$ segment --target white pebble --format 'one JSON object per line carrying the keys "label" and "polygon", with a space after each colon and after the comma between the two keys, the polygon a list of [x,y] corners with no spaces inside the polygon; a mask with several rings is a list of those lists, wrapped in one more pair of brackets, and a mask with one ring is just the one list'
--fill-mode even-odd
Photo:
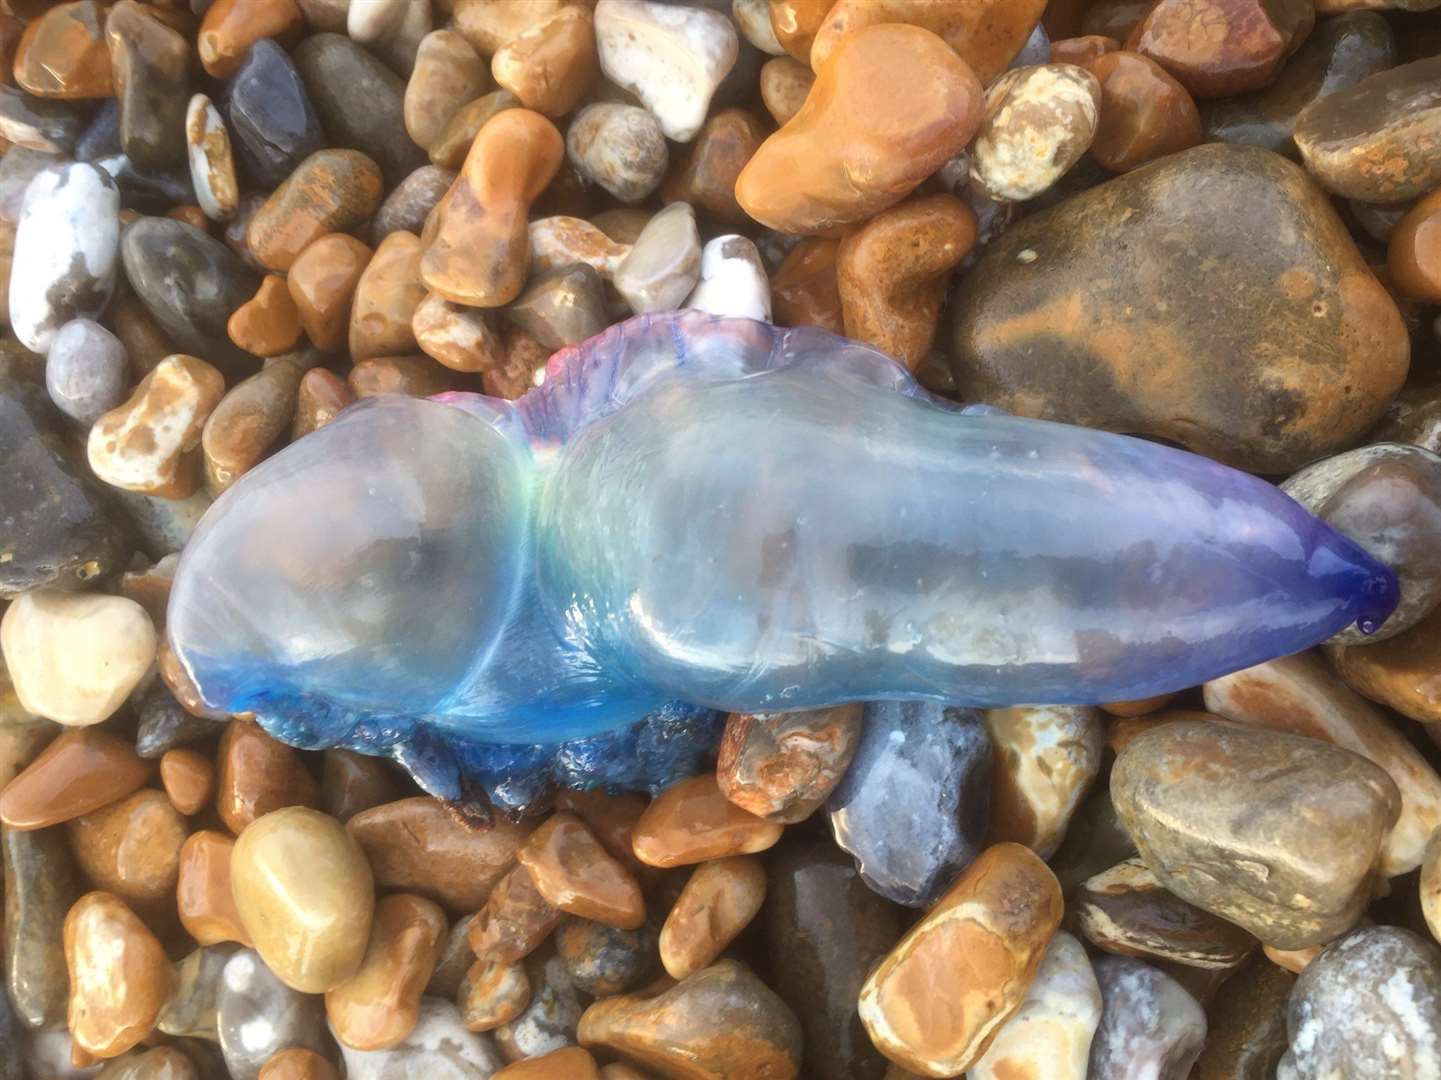
{"label": "white pebble", "polygon": [[732,0],[732,15],[741,32],[750,43],[763,52],[773,56],[786,55],[786,50],[777,37],[771,20],[769,0]]}
{"label": "white pebble", "polygon": [[47,390],[57,407],[64,413],[87,427],[124,400],[129,383],[128,358],[124,346],[116,336],[91,319],[74,319],[62,326],[53,337],[45,367]]}
{"label": "white pebble", "polygon": [[769,282],[758,250],[752,241],[740,235],[728,234],[711,239],[702,249],[699,282],[684,306],[720,316],[744,317],[766,322],[771,320],[771,299]]}
{"label": "white pebble", "polygon": [[235,215],[240,200],[231,141],[223,119],[209,97],[198,92],[192,98],[187,109],[186,130],[189,169],[198,204],[209,220],[226,221]]}
{"label": "white pebble", "polygon": [[677,310],[692,292],[698,280],[701,250],[694,211],[688,203],[676,201],[650,219],[615,272],[613,282],[617,290],[636,314]]}
{"label": "white pebble", "polygon": [[506,1065],[488,1035],[471,1032],[463,1024],[456,1006],[447,1000],[427,996],[422,999],[419,1021],[406,1040],[391,1049],[376,1051],[358,1051],[340,1043],[349,1080],[487,1080]]}

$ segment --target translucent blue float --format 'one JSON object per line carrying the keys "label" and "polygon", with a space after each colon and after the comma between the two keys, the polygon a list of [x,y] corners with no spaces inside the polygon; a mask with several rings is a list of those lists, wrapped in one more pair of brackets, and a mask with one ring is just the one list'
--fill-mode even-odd
{"label": "translucent blue float", "polygon": [[549,361],[543,384],[514,403],[476,395],[369,399],[254,469],[212,506],[181,558],[167,621],[174,653],[208,706],[253,714],[276,736],[301,747],[339,746],[396,757],[429,792],[469,806],[485,795],[514,810],[551,784],[658,787],[687,771],[717,737],[716,711],[776,711],[864,700],[935,700],[975,706],[1100,702],[1158,695],[1313,645],[1353,622],[1374,629],[1396,604],[1392,573],[1267,482],[1195,455],[1119,435],[958,407],[930,395],[888,356],[826,333],[686,312],[633,319]]}

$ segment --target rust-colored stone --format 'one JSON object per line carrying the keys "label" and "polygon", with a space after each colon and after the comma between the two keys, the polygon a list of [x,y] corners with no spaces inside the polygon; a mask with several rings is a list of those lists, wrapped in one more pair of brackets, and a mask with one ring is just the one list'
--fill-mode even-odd
{"label": "rust-colored stone", "polygon": [[385,394],[401,394],[418,397],[426,397],[459,388],[454,373],[425,355],[375,357],[361,362],[353,367],[348,377],[349,387],[358,399]]}
{"label": "rust-colored stone", "polygon": [[634,825],[632,842],[636,857],[649,865],[665,868],[687,865],[732,855],[753,854],[774,846],[783,832],[783,825],[756,816],[730,802],[722,793],[714,773],[705,773],[675,784],[655,799]]}
{"label": "rust-colored stone", "polygon": [[336,1068],[329,1060],[312,1050],[301,1048],[290,1048],[281,1051],[270,1058],[261,1069],[257,1080],[340,1080],[339,1073]]}
{"label": "rust-colored stone", "polygon": [[599,1068],[593,1056],[581,1047],[566,1047],[537,1057],[526,1059],[508,1066],[493,1075],[492,1080],[601,1080]]}
{"label": "rust-colored stone", "polygon": [[1100,83],[1102,95],[1099,124],[1090,149],[1098,163],[1113,172],[1125,172],[1153,160],[1198,144],[1202,141],[1201,117],[1189,92],[1153,59],[1137,53],[1121,51],[1102,54],[1085,65]]}
{"label": "rust-colored stone", "polygon": [[770,0],[770,16],[772,27],[778,41],[791,57],[803,64],[809,65],[811,49],[816,35],[835,0]]}
{"label": "rust-colored stone", "polygon": [[788,253],[771,281],[773,306],[777,324],[785,326],[815,326],[837,334],[844,334],[844,322],[838,288],[837,271],[838,241],[820,237],[810,237],[802,240]]}
{"label": "rust-colored stone", "polygon": [[746,224],[750,219],[735,198],[736,180],[765,137],[767,132],[759,119],[745,109],[731,108],[712,113],[702,128],[686,160],[667,178],[661,190],[665,202],[684,201],[722,220],[736,224]]}
{"label": "rust-colored stone", "polygon": [[238,719],[231,722],[221,739],[218,752],[217,807],[220,818],[236,836],[257,818],[283,807],[295,805],[313,807],[318,805],[318,787],[294,750],[265,733],[255,721]]}
{"label": "rust-colored stone", "polygon": [[216,0],[206,10],[197,39],[198,55],[208,74],[217,79],[228,78],[239,69],[251,45],[264,38],[288,38],[300,30],[303,22],[302,13],[294,0]]}
{"label": "rust-colored stone", "polygon": [[1225,97],[1260,88],[1272,79],[1291,52],[1300,46],[1315,24],[1313,0],[1157,0],[1130,34],[1125,48],[1150,57],[1172,74],[1188,91],[1199,97]]}
{"label": "rust-colored stone", "polygon": [[491,72],[497,85],[514,94],[524,107],[551,117],[563,116],[575,109],[585,98],[601,74],[591,10],[583,6],[568,6],[543,23],[528,28],[496,51],[492,59]]}
{"label": "rust-colored stone", "polygon": [[186,816],[195,815],[211,800],[215,785],[215,769],[210,759],[196,751],[184,748],[176,748],[166,752],[160,760],[160,776],[166,794],[177,811]]}
{"label": "rust-colored stone", "polygon": [[532,997],[532,987],[524,964],[508,963],[487,959],[476,959],[465,975],[458,993],[457,1003],[463,1020],[469,1030],[481,1032],[493,1030],[513,1020],[525,1010]]}
{"label": "rust-colored stone", "polygon": [[1429,304],[1441,303],[1441,191],[1435,191],[1416,203],[1397,224],[1389,240],[1387,266],[1390,282],[1405,295]]}
{"label": "rust-colored stone", "polygon": [[301,379],[297,393],[297,401],[291,436],[293,441],[318,429],[331,421],[345,408],[356,401],[356,397],[345,380],[327,369],[310,369]]}
{"label": "rust-colored stone", "polygon": [[68,99],[110,97],[114,91],[109,52],[104,36],[105,7],[97,0],[77,0],[55,6],[27,26],[15,49],[13,67],[15,81],[22,89],[38,97]]}
{"label": "rust-colored stone", "polygon": [[369,219],[379,207],[383,191],[382,172],[372,159],[357,151],[345,149],[325,149],[308,156],[266,200],[250,219],[245,232],[245,242],[253,258],[269,270],[287,271],[306,247],[326,234],[347,231]]}
{"label": "rust-colored stone", "polygon": [[248,947],[252,944],[236,910],[231,888],[231,857],[235,841],[225,834],[209,830],[193,833],[181,848],[176,894],[179,917],[186,931],[203,947],[235,941]]}
{"label": "rust-colored stone", "polygon": [[357,363],[374,357],[411,355],[418,349],[411,323],[416,310],[428,293],[419,275],[423,251],[420,239],[408,231],[394,231],[384,238],[356,284],[349,325],[349,348],[352,360]]}
{"label": "rust-colored stone", "polygon": [[344,233],[331,233],[310,243],[295,259],[286,278],[287,287],[296,307],[301,325],[314,346],[328,352],[340,351],[346,344],[352,303],[357,285],[373,255],[372,250],[362,242]]}
{"label": "rust-colored stone", "polygon": [[504,964],[516,964],[538,948],[560,922],[562,913],[548,903],[536,888],[525,866],[515,865],[500,879],[471,925],[468,936],[471,947],[479,959]]}
{"label": "rust-colored stone", "polygon": [[71,986],[68,1019],[71,1036],[79,1048],[97,1058],[114,1058],[137,1045],[150,1034],[170,995],[175,977],[162,945],[139,918],[119,898],[104,892],[91,892],[75,902],[65,920],[64,951]]}
{"label": "rust-colored stone", "polygon": [[762,102],[778,126],[786,124],[800,111],[815,81],[815,75],[806,65],[786,55],[767,61],[762,67],[759,78],[759,88]]}
{"label": "rust-colored stone", "polygon": [[485,63],[463,36],[452,30],[436,30],[422,39],[416,56],[415,67],[407,83],[404,100],[404,120],[407,133],[419,147],[428,150],[434,145],[457,110],[480,95],[490,81]]}
{"label": "rust-colored stone", "polygon": [[638,884],[629,872],[607,852],[578,816],[563,811],[553,815],[530,836],[517,852],[518,861],[527,869],[534,885],[549,904],[567,913],[623,929],[637,929],[645,922],[645,904]]}
{"label": "rust-colored stone", "polygon": [[151,775],[151,764],[138,757],[131,742],[96,727],[66,730],[0,791],[0,823],[13,830],[32,830],[66,822],[119,801],[142,787]]}
{"label": "rust-colored stone", "polygon": [[70,821],[67,829],[77,863],[95,887],[115,895],[142,910],[152,910],[173,895],[178,878],[181,851],[188,831],[186,822],[161,792],[144,788],[125,799]]}
{"label": "rust-colored stone", "polygon": [[1091,63],[1101,56],[1118,50],[1121,46],[1119,41],[1103,35],[1092,34],[1053,41],[1050,46],[1049,58],[1052,63],[1067,63],[1089,68]]}
{"label": "rust-colored stone", "polygon": [[407,893],[385,897],[376,903],[367,950],[358,972],[325,993],[325,1007],[332,1031],[339,1041],[355,1050],[370,1051],[389,1049],[404,1040],[415,1028],[420,1012],[420,999],[435,968],[448,925],[443,911],[433,901]]}
{"label": "rust-colored stone", "polygon": [[728,800],[755,815],[788,825],[805,820],[824,802],[844,774],[857,748],[861,726],[860,704],[787,713],[735,714],[728,716],[717,763],[717,782]]}
{"label": "rust-colored stone", "polygon": [[230,317],[227,327],[229,338],[240,348],[259,357],[273,357],[291,351],[301,338],[301,327],[298,309],[288,290],[285,279],[275,274],[265,275],[255,296],[240,307]]}
{"label": "rust-colored stone", "polygon": [[659,951],[663,966],[672,978],[682,980],[712,963],[759,912],[767,891],[765,866],[755,856],[741,855],[709,861],[699,865],[688,880],[667,917],[659,935]]}

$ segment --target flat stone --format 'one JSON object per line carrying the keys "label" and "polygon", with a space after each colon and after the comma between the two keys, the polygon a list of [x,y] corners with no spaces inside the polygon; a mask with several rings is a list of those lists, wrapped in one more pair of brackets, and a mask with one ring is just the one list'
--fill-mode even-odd
{"label": "flat stone", "polygon": [[61,417],[43,389],[31,383],[0,380],[0,453],[8,464],[0,484],[0,519],[7,523],[0,545],[0,598],[9,599],[36,588],[73,589],[120,571],[130,554],[131,544],[111,505],[64,435]]}
{"label": "flat stone", "polygon": [[1388,772],[1401,796],[1401,814],[1382,846],[1379,870],[1389,878],[1419,867],[1427,841],[1441,824],[1441,777],[1386,716],[1343,684],[1318,654],[1302,653],[1262,664],[1207,683],[1204,691],[1207,708],[1222,717],[1248,726],[1266,728],[1330,742],[1365,757]]}
{"label": "flat stone", "polygon": [[232,888],[239,916],[262,958],[283,982],[305,993],[327,992],[357,973],[365,956],[374,905],[374,882],[362,849],[337,821],[312,809],[290,806],[259,818],[242,833],[232,854]]}
{"label": "flat stone", "polygon": [[579,1039],[582,1046],[607,1048],[662,1075],[708,1080],[742,1076],[790,1080],[800,1073],[801,1033],[798,1021],[785,1003],[740,962],[728,959],[718,962],[654,996],[620,996],[603,999],[588,1008],[580,1022]]}
{"label": "flat stone", "polygon": [[286,179],[303,160],[325,147],[325,135],[305,85],[286,51],[273,40],[261,39],[250,48],[241,66],[228,81],[219,105],[234,136],[235,150],[242,169],[264,190],[273,189]]}
{"label": "flat stone", "polygon": [[556,951],[565,967],[567,978],[579,990],[594,997],[604,997],[633,990],[651,975],[655,966],[658,933],[652,923],[635,930],[624,930],[587,919],[572,917],[561,923],[554,936]]}
{"label": "flat stone", "polygon": [[131,1049],[151,1033],[173,987],[173,972],[160,942],[123,901],[106,892],[91,892],[71,906],[64,925],[64,952],[70,983],[68,1025],[77,1046],[96,1058],[112,1058]]}
{"label": "flat stone", "polygon": [[862,729],[862,707],[858,704],[825,709],[784,713],[732,714],[728,717],[717,764],[717,780],[722,791],[732,803],[756,815],[790,825],[805,820],[826,800],[844,775],[856,752]]}
{"label": "flat stone", "polygon": [[1102,1014],[1102,995],[1083,945],[1066,931],[1058,931],[1050,942],[1021,1007],[1000,1027],[987,1050],[967,1074],[968,1080],[1087,1080],[1091,1044]]}
{"label": "flat stone", "polygon": [[252,949],[235,953],[225,964],[217,1004],[217,1021],[220,1043],[226,1066],[233,1080],[258,1080],[263,1066],[279,1051],[292,1047],[306,1048],[323,1053],[329,1052],[321,998],[295,991],[281,981]]}
{"label": "flat stone", "polygon": [[156,18],[137,0],[121,0],[107,15],[105,29],[119,110],[121,148],[131,163],[144,171],[186,166],[185,116],[190,98],[191,49],[185,37]]}
{"label": "flat stone", "polygon": [[852,763],[827,804],[832,833],[840,847],[854,856],[862,877],[870,887],[895,902],[914,907],[928,907],[950,888],[956,877],[978,855],[985,840],[989,816],[994,753],[980,712],[930,703],[882,702],[867,704],[860,742]]}
{"label": "flat stone", "polygon": [[1093,966],[1103,1001],[1103,1012],[1091,1046],[1089,1080],[1122,1080],[1136,1076],[1139,1068],[1159,1080],[1186,1080],[1207,1036],[1206,1016],[1197,1002],[1178,982],[1149,964],[1127,957],[1100,957]]}
{"label": "flat stone", "polygon": [[669,161],[667,146],[659,121],[647,109],[616,102],[597,102],[586,106],[576,113],[567,130],[566,139],[567,157],[583,178],[600,186],[622,203],[635,204],[644,200],[658,188],[665,174]]}
{"label": "flat stone", "polygon": [[293,60],[330,138],[341,146],[365,153],[379,165],[389,186],[397,183],[425,162],[424,153],[406,136],[398,135],[405,130],[403,112],[404,82],[368,51],[345,36],[321,32],[306,38],[294,52]]}
{"label": "flat stone", "polygon": [[1194,905],[1244,927],[1267,944],[1293,949],[1331,940],[1354,923],[1370,898],[1371,880],[1383,840],[1399,814],[1400,800],[1396,785],[1378,766],[1347,750],[1312,739],[1218,722],[1175,721],[1139,735],[1119,753],[1109,784],[1116,809],[1147,866],[1167,889]]}
{"label": "flat stone", "polygon": [[1355,930],[1329,947],[1301,973],[1289,1000],[1287,1027],[1291,1042],[1276,1074],[1278,1080],[1318,1080],[1330,1076],[1421,1076],[1441,1069],[1441,960],[1435,944],[1399,927],[1379,926]]}
{"label": "flat stone", "polygon": [[714,775],[707,773],[680,782],[658,795],[634,825],[632,840],[635,856],[648,865],[665,868],[688,865],[731,855],[758,853],[775,845],[784,830],[782,825],[755,816],[729,802],[720,791]]}
{"label": "flat stone", "polygon": [[504,875],[514,866],[517,851],[535,826],[499,819],[487,830],[472,829],[453,818],[439,801],[423,795],[366,809],[352,817],[346,827],[365,852],[379,888],[415,892],[436,900],[456,914],[470,914],[480,909]]}
{"label": "flat stone", "polygon": [[221,243],[189,225],[168,218],[143,218],[126,228],[120,245],[127,279],[155,321],[179,348],[229,373],[248,373],[255,368],[255,359],[239,349],[228,338],[227,323],[234,311],[255,294],[260,278]]}
{"label": "flat stone", "polygon": [[216,368],[193,356],[178,354],[164,358],[137,386],[128,400],[101,416],[89,432],[87,454],[93,474],[117,488],[170,499],[185,499],[195,494],[202,480],[202,457],[200,443],[204,424],[224,393],[224,376]]}
{"label": "flat stone", "polygon": [[806,1069],[818,1080],[882,1080],[887,1063],[872,1044],[857,1014],[856,1001],[869,971],[892,949],[902,931],[902,910],[865,886],[851,860],[828,842],[783,848],[769,864],[769,898],[762,912],[775,989],[796,1014],[804,1035]]}
{"label": "flat stone", "polygon": [[419,1020],[421,997],[436,965],[447,925],[444,913],[436,903],[415,895],[395,893],[376,902],[370,937],[363,960],[357,972],[325,993],[326,1009],[331,1029],[341,1044],[362,1051],[386,1050],[399,1044],[411,1034]]}
{"label": "flat stone", "polygon": [[161,792],[145,788],[125,798],[68,822],[68,833],[77,862],[92,885],[135,907],[140,913],[153,915],[174,896],[178,876],[181,848],[189,832],[185,821]]}
{"label": "flat stone", "polygon": [[33,352],[47,352],[58,329],[75,318],[97,318],[109,301],[115,285],[119,236],[119,191],[106,172],[87,163],[73,163],[40,172],[28,187],[17,225],[14,241],[14,258],[27,272],[10,276],[9,290],[10,323],[18,340]]}
{"label": "flat stone", "polygon": [[175,992],[157,1020],[157,1030],[172,1036],[202,1039],[219,1044],[218,1008],[224,969],[229,960],[238,951],[232,946],[200,947],[184,957],[176,966]]}
{"label": "flat stone", "polygon": [[0,792],[0,821],[11,831],[39,829],[71,820],[120,800],[141,788],[153,773],[150,765],[137,757],[128,741],[100,728],[81,728],[62,732]]}
{"label": "flat stone", "polygon": [[1375,443],[1313,463],[1294,474],[1281,486],[1284,492],[1357,543],[1396,573],[1402,591],[1396,609],[1371,636],[1352,626],[1332,637],[1330,644],[1356,645],[1380,642],[1408,629],[1441,603],[1441,573],[1427,556],[1441,540],[1441,456],[1421,447],[1396,443]]}
{"label": "flat stone", "polygon": [[1397,59],[1394,35],[1384,17],[1372,11],[1350,11],[1322,21],[1270,85],[1253,93],[1210,100],[1202,114],[1207,140],[1258,146],[1295,159],[1300,156],[1292,137],[1299,113],[1315,101],[1356,84],[1363,78],[1392,67]]}
{"label": "flat stone", "polygon": [[1167,891],[1139,858],[1131,858],[1091,878],[1073,894],[1069,904],[1086,939],[1098,949],[1110,953],[1210,969],[1235,970],[1257,946],[1256,939],[1237,926],[1189,904]]}
{"label": "flat stone", "polygon": [[689,204],[678,202],[669,205],[650,219],[629,252],[617,267],[613,278],[616,289],[637,314],[678,309],[693,290],[699,279],[701,249],[694,210]]}
{"label": "flat stone", "polygon": [[505,1063],[487,1036],[467,1031],[453,1003],[433,998],[423,998],[418,1024],[404,1042],[388,1050],[367,1052],[341,1047],[349,1080],[412,1080],[419,1075],[433,1080],[489,1080]]}
{"label": "flat stone", "polygon": [[549,904],[564,912],[627,930],[636,930],[646,921],[645,903],[638,884],[628,871],[603,848],[580,819],[571,813],[562,811],[553,815],[529,836],[516,853],[519,863],[526,868],[536,888]]}
{"label": "flat stone", "polygon": [[64,1025],[69,991],[62,931],[66,914],[81,892],[79,877],[63,829],[21,830],[0,827],[0,852],[3,856],[5,907],[3,963],[8,1001],[22,1025],[31,1030]]}
{"label": "flat stone", "polygon": [[640,0],[600,0],[595,14],[595,32],[601,67],[609,80],[634,93],[659,122],[666,137],[684,143],[694,138],[703,124],[711,98],[737,60],[740,42],[734,25],[720,13],[694,8],[681,8]]}
{"label": "flat stone", "polygon": [[1370,75],[1354,85],[1320,99],[1303,110],[1296,121],[1294,139],[1308,170],[1331,192],[1365,202],[1394,203],[1421,196],[1441,183],[1441,57],[1431,57]]}
{"label": "flat stone", "polygon": [[537,1057],[574,1045],[577,1040],[577,1028],[586,1005],[585,997],[570,979],[567,964],[558,956],[547,950],[528,957],[525,962],[527,977],[532,989],[530,1000],[519,1014],[496,1029],[493,1036],[501,1055],[508,1061]]}
{"label": "flat stone", "polygon": [[46,386],[52,400],[58,408],[73,420],[87,427],[123,401],[130,377],[128,361],[124,346],[113,334],[91,319],[78,317],[61,326],[52,339],[46,363]]}
{"label": "flat stone", "polygon": [[999,844],[984,851],[869,975],[859,996],[859,1016],[876,1047],[894,1063],[926,1077],[948,1077],[966,1071],[978,1061],[1002,1024],[1020,1008],[1061,919],[1064,905],[1054,874],[1030,850],[1014,844]]}
{"label": "flat stone", "polygon": [[[1371,275],[1326,199],[1294,165],[1255,148],[1213,144],[1193,148],[1091,189],[1012,225],[988,247],[971,274],[956,311],[952,369],[959,395],[1023,415],[1160,437],[1242,469],[1280,474],[1354,441],[1373,424],[1399,386],[1409,363],[1406,336],[1394,304]],[[1196,365],[1219,350],[1244,360],[1232,366]],[[1280,239],[1258,254],[1253,238],[1262,228]],[[1123,220],[1131,243],[1113,242]],[[1252,298],[1267,296],[1264,318]]]}

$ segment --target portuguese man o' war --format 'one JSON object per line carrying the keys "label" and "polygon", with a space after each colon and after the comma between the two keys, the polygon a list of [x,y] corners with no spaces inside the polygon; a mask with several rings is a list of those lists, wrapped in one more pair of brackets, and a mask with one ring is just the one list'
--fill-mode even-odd
{"label": "portuguese man o' war", "polygon": [[691,312],[637,317],[550,359],[542,384],[514,403],[473,394],[368,399],[255,468],[213,505],[182,554],[167,619],[173,652],[204,703],[222,712],[253,712],[274,735],[301,747],[339,746],[396,757],[432,793],[468,806],[482,793],[519,807],[545,782],[652,787],[677,778],[716,737],[717,712],[813,708],[860,700],[937,700],[961,705],[1082,704],[1155,696],[1316,644],[1345,626],[1379,627],[1398,598],[1391,572],[1267,482],[1194,455],[1130,437],[957,406],[930,395],[885,354],[814,328],[789,329]]}

